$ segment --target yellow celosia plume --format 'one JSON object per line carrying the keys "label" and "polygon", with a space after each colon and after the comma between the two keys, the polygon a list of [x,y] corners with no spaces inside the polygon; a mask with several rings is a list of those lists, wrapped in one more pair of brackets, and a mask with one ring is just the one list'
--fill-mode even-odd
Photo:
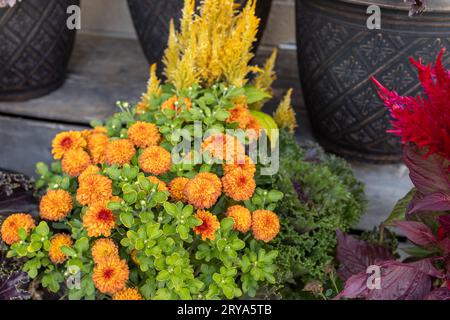
{"label": "yellow celosia plume", "polygon": [[[270,56],[267,60],[262,71],[258,73],[258,74],[253,81],[253,85],[258,89],[272,96],[273,95],[272,84],[276,79],[275,64],[278,52],[279,51],[275,48]],[[265,100],[258,102],[251,105],[251,109],[259,110],[263,107]]]}
{"label": "yellow celosia plume", "polygon": [[195,14],[195,0],[185,0],[182,19],[180,25],[180,32],[176,31],[172,21],[170,28],[170,33],[164,59],[165,71],[168,82],[174,84],[178,90],[197,84],[208,85],[222,81],[230,85],[241,87],[247,83],[247,77],[249,73],[258,69],[249,65],[253,55],[252,50],[256,37],[260,20],[255,16],[256,0],[249,0],[241,12],[237,12],[234,0],[206,0],[202,1],[199,15]]}
{"label": "yellow celosia plume", "polygon": [[293,108],[291,103],[292,89],[289,89],[283,100],[278,107],[274,115],[274,119],[277,124],[280,128],[284,128],[288,130],[292,134],[294,133],[295,129],[298,125],[296,119],[296,114]]}

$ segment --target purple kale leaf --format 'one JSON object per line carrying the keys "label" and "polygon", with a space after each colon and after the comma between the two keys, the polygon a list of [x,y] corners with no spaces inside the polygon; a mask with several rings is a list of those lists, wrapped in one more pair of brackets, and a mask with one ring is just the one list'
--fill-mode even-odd
{"label": "purple kale leaf", "polygon": [[[391,260],[386,261],[379,263],[374,267],[379,267],[379,275],[364,271],[350,277],[347,281],[344,290],[335,299],[347,298],[352,299],[381,300],[420,300],[424,299],[430,294],[432,287],[432,277],[442,277],[442,274],[437,270],[433,266],[430,259],[424,259],[413,263],[403,263]],[[371,286],[376,276],[379,276],[379,286]]]}
{"label": "purple kale leaf", "polygon": [[394,221],[394,225],[402,231],[409,240],[417,245],[421,246],[426,247],[432,246],[436,244],[437,240],[433,234],[431,229],[428,226],[421,222],[413,221]]}
{"label": "purple kale leaf", "polygon": [[439,288],[434,290],[424,299],[427,300],[450,300],[450,290],[447,288]]}
{"label": "purple kale leaf", "polygon": [[431,155],[425,158],[415,146],[408,144],[404,146],[403,158],[404,162],[410,171],[410,177],[413,183],[419,192],[412,202],[407,215],[420,212],[429,211],[439,212],[450,210],[450,183],[447,171],[448,166],[443,158],[436,155]]}
{"label": "purple kale leaf", "polygon": [[337,237],[338,241],[336,257],[340,263],[340,267],[338,273],[343,280],[347,280],[348,278],[361,272],[365,272],[368,266],[375,264],[380,261],[394,259],[392,252],[387,248],[383,246],[371,244],[357,239],[349,235],[344,234],[338,230],[337,233]]}

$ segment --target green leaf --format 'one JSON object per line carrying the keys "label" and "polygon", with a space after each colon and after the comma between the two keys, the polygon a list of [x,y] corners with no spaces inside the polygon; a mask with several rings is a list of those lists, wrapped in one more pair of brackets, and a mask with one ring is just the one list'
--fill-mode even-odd
{"label": "green leaf", "polygon": [[254,110],[250,110],[251,113],[260,125],[266,132],[267,136],[270,140],[271,144],[271,148],[274,149],[277,144],[279,137],[278,127],[276,123],[273,118],[269,115],[263,112]]}
{"label": "green leaf", "polygon": [[133,226],[134,222],[134,217],[132,213],[130,212],[124,212],[120,213],[120,219],[123,225],[127,227],[127,228],[131,228]]}
{"label": "green leaf", "polygon": [[76,253],[74,249],[66,246],[62,246],[61,249],[62,252],[66,255],[72,257],[76,256]]}
{"label": "green leaf", "polygon": [[34,252],[38,251],[42,248],[42,244],[44,243],[35,241],[34,242],[30,242],[32,243],[28,246],[28,251],[30,252]]}
{"label": "green leaf", "polygon": [[267,196],[270,202],[277,202],[281,200],[283,198],[284,194],[281,192],[277,190],[271,190],[268,194],[268,196]]}
{"label": "green leaf", "polygon": [[20,240],[25,241],[27,239],[28,235],[27,231],[23,228],[19,228],[18,231],[18,235],[20,239]]}
{"label": "green leaf", "polygon": [[75,244],[75,248],[80,252],[84,252],[88,251],[89,247],[89,241],[87,237],[83,237],[79,239],[78,239]]}
{"label": "green leaf", "polygon": [[164,208],[167,213],[172,216],[175,217],[178,215],[178,207],[176,205],[169,202],[165,202],[164,204]]}
{"label": "green leaf", "polygon": [[412,200],[416,192],[416,188],[413,188],[401,199],[397,202],[388,218],[383,222],[384,227],[385,226],[392,226],[394,221],[399,220],[404,220],[405,218],[406,211],[408,206]]}
{"label": "green leaf", "polygon": [[138,195],[136,191],[132,190],[131,191],[124,193],[123,198],[126,202],[130,204],[134,204],[137,200]]}
{"label": "green leaf", "polygon": [[113,211],[117,211],[121,209],[121,204],[118,202],[108,202],[107,207],[109,210]]}
{"label": "green leaf", "polygon": [[42,176],[46,175],[49,171],[49,170],[48,166],[44,163],[42,162],[38,162],[36,165],[36,173]]}
{"label": "green leaf", "polygon": [[266,92],[262,91],[253,86],[248,86],[244,88],[245,92],[245,96],[247,97],[247,102],[249,105],[257,102],[271,98],[271,95]]}
{"label": "green leaf", "polygon": [[49,228],[46,222],[42,221],[36,228],[35,230],[37,234],[42,235],[40,236],[46,237],[49,233]]}
{"label": "green leaf", "polygon": [[234,224],[234,220],[231,218],[224,218],[221,222],[221,228],[222,228],[224,232],[231,230]]}

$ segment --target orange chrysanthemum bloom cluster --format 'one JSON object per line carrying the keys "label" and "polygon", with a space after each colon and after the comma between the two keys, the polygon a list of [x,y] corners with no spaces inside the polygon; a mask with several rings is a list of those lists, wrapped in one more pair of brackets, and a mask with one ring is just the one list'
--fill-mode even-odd
{"label": "orange chrysanthemum bloom cluster", "polygon": [[246,129],[250,123],[251,119],[252,121],[252,116],[249,110],[245,105],[241,104],[238,104],[230,110],[229,111],[230,115],[226,121],[228,122],[226,123],[238,123],[238,128],[242,129]]}
{"label": "orange chrysanthemum bloom cluster", "polygon": [[71,248],[73,244],[72,238],[69,235],[60,233],[53,236],[50,242],[49,257],[52,262],[56,264],[61,264],[67,260],[67,255],[63,253],[61,249],[63,246]]}
{"label": "orange chrysanthemum bloom cluster", "polygon": [[274,239],[278,234],[280,230],[280,224],[278,216],[274,212],[267,210],[255,210],[252,215],[252,229],[255,239],[264,241],[266,243]]}
{"label": "orange chrysanthemum bloom cluster", "polygon": [[227,120],[228,123],[238,123],[238,129],[248,130],[246,133],[247,137],[251,140],[258,138],[260,134],[261,127],[259,123],[255,117],[251,114],[248,108],[245,104],[237,104],[229,111],[230,115]]}
{"label": "orange chrysanthemum bloom cluster", "polygon": [[251,227],[252,223],[252,216],[249,210],[246,208],[242,206],[238,205],[233,205],[235,206],[232,206],[227,209],[226,216],[232,218],[234,222],[234,229],[235,229],[243,233],[245,233],[249,231]]}
{"label": "orange chrysanthemum bloom cluster", "polygon": [[130,163],[132,159],[136,152],[133,144],[130,140],[126,139],[120,139],[114,140],[109,142],[106,148],[105,155],[105,160],[107,164],[122,166]]}
{"label": "orange chrysanthemum bloom cluster", "polygon": [[83,149],[86,145],[86,141],[83,137],[81,132],[73,131],[69,131],[67,132],[63,132],[56,135],[52,143],[52,153],[55,159],[59,160],[63,158],[63,157],[68,151],[73,150]]}
{"label": "orange chrysanthemum bloom cluster", "polygon": [[224,193],[229,197],[236,201],[245,201],[250,199],[253,196],[256,186],[255,178],[242,168],[237,168],[223,176],[222,181]]}
{"label": "orange chrysanthemum bloom cluster", "polygon": [[167,109],[176,111],[177,113],[183,110],[183,109],[188,110],[190,110],[192,103],[189,98],[179,98],[175,96],[174,96],[169,99],[163,102],[162,106],[161,104],[161,109],[162,111]]}
{"label": "orange chrysanthemum bloom cluster", "polygon": [[86,229],[89,237],[97,237],[102,236],[109,237],[113,228],[114,228],[116,224],[116,220],[113,212],[105,207],[104,205],[94,205],[89,207],[83,217],[83,225]]}
{"label": "orange chrysanthemum bloom cluster", "polygon": [[93,274],[93,281],[96,287],[100,292],[113,295],[125,289],[126,288],[126,284],[129,278],[129,269],[127,264],[125,260],[121,260],[117,257],[112,257],[104,260],[99,263],[94,267]]}
{"label": "orange chrysanthemum bloom cluster", "polygon": [[241,159],[245,154],[245,148],[243,144],[235,137],[225,134],[213,134],[204,140],[202,144],[202,152],[207,152],[213,157],[222,160],[226,160],[226,162],[230,162],[237,158]]}
{"label": "orange chrysanthemum bloom cluster", "polygon": [[97,265],[98,264],[110,258],[119,258],[119,253],[117,245],[116,245],[112,239],[104,238],[95,241],[91,249],[91,253],[94,261]]}
{"label": "orange chrysanthemum bloom cluster", "polygon": [[91,154],[91,159],[93,163],[98,164],[105,162],[105,154],[107,146],[108,146],[109,140],[108,136],[105,134],[100,133],[96,133],[91,135],[88,139],[88,149],[90,156]]}
{"label": "orange chrysanthemum bloom cluster", "polygon": [[79,203],[83,205],[93,205],[99,203],[105,203],[112,198],[112,181],[108,178],[102,175],[98,174],[92,174],[94,175],[89,175],[84,178],[79,182],[79,186],[77,192],[76,198]]}
{"label": "orange chrysanthemum bloom cluster", "polygon": [[32,216],[28,214],[20,213],[10,215],[10,216],[5,219],[1,226],[1,235],[2,239],[7,245],[11,245],[21,240],[18,233],[19,229],[23,229],[29,234],[31,230],[35,227],[35,222]]}
{"label": "orange chrysanthemum bloom cluster", "polygon": [[78,181],[80,182],[89,176],[90,176],[101,173],[100,172],[100,168],[98,166],[94,165],[89,165],[78,177]]}
{"label": "orange chrysanthemum bloom cluster", "polygon": [[157,126],[151,123],[141,122],[139,121],[134,124],[128,129],[128,137],[133,144],[137,147],[142,148],[146,148],[146,147],[158,145],[161,139],[161,137]]}
{"label": "orange chrysanthemum bloom cluster", "polygon": [[217,201],[222,192],[222,184],[219,178],[215,174],[208,172],[203,172],[198,174],[192,179],[187,183],[184,189],[184,194],[189,204],[193,205],[197,209],[207,209],[213,206]]}
{"label": "orange chrysanthemum bloom cluster", "polygon": [[176,202],[180,201],[184,203],[188,201],[186,196],[184,194],[184,190],[186,185],[189,181],[189,179],[184,177],[177,177],[172,180],[169,185],[169,191],[172,201]]}
{"label": "orange chrysanthemum bloom cluster", "polygon": [[215,233],[218,229],[220,225],[220,224],[216,216],[211,213],[207,211],[202,210],[198,210],[195,216],[197,218],[201,220],[203,222],[198,226],[194,227],[194,231],[198,236],[199,234],[204,242],[207,239],[214,240],[215,238]]}
{"label": "orange chrysanthemum bloom cluster", "polygon": [[157,191],[161,192],[162,191],[168,191],[168,188],[165,182],[161,180],[154,176],[149,176],[148,178],[152,184],[157,185],[158,185]]}
{"label": "orange chrysanthemum bloom cluster", "polygon": [[67,217],[68,214],[72,211],[73,205],[72,197],[68,191],[62,190],[49,190],[42,198],[40,202],[40,218],[51,221],[60,221]]}
{"label": "orange chrysanthemum bloom cluster", "polygon": [[136,300],[143,300],[143,298],[142,296],[136,288],[127,288],[113,295],[113,300],[123,300],[127,301]]}
{"label": "orange chrysanthemum bloom cluster", "polygon": [[251,158],[246,155],[241,159],[236,159],[234,162],[230,163],[224,163],[222,167],[223,167],[224,174],[228,174],[238,168],[243,170],[253,177],[255,175],[256,171],[256,166],[252,160]]}
{"label": "orange chrysanthemum bloom cluster", "polygon": [[62,170],[69,175],[73,177],[78,177],[91,163],[91,159],[88,153],[81,149],[74,149],[66,152],[61,162]]}
{"label": "orange chrysanthemum bloom cluster", "polygon": [[139,158],[139,166],[144,172],[156,175],[161,175],[169,171],[171,167],[172,163],[171,154],[165,149],[159,146],[151,146],[146,148]]}

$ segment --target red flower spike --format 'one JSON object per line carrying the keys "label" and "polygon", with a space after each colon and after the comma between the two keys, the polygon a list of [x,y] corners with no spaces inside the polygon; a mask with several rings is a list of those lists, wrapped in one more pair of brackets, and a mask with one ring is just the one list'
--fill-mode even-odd
{"label": "red flower spike", "polygon": [[420,148],[426,151],[426,157],[433,154],[437,154],[450,161],[450,72],[443,67],[442,59],[446,49],[442,49],[434,66],[428,65],[424,65],[420,59],[417,61],[411,58],[411,62],[417,69],[419,74],[419,78],[426,96],[408,97],[400,96],[394,91],[390,91],[373,78],[372,79],[378,89],[378,94],[388,108],[393,119],[392,121],[393,129],[388,131],[401,137],[404,144],[410,142],[415,144]]}

